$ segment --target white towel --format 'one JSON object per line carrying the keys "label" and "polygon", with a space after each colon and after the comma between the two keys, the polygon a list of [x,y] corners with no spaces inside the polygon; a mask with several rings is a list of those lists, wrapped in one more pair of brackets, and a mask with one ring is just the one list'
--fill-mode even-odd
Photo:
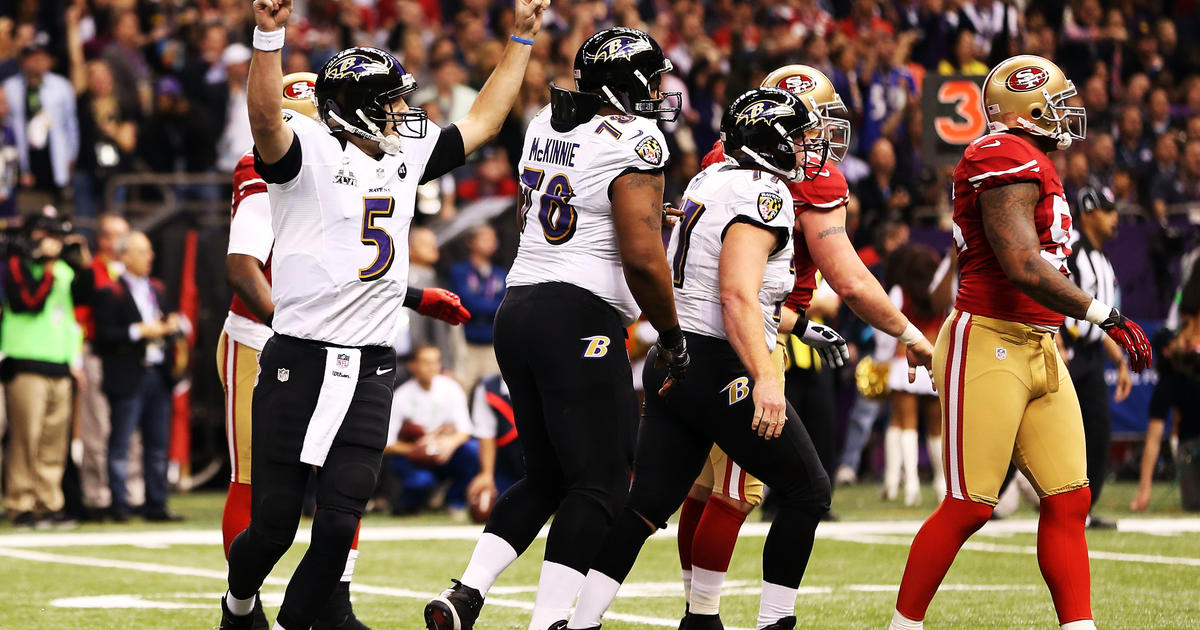
{"label": "white towel", "polygon": [[358,383],[361,355],[361,351],[357,349],[328,347],[323,379],[317,401],[307,428],[300,458],[301,462],[317,466],[323,466],[326,456],[351,404]]}

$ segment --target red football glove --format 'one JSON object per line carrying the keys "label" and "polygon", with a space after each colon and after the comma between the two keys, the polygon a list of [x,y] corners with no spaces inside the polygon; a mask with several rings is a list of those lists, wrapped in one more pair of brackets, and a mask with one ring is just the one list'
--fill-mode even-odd
{"label": "red football glove", "polygon": [[1101,328],[1128,353],[1130,361],[1130,369],[1137,374],[1152,366],[1152,350],[1142,328],[1135,322],[1124,317],[1117,309],[1113,308],[1108,318],[1099,324]]}
{"label": "red football glove", "polygon": [[471,314],[462,304],[458,295],[450,291],[438,288],[424,288],[419,304],[415,309],[419,314],[435,318],[453,325],[461,324],[471,319]]}

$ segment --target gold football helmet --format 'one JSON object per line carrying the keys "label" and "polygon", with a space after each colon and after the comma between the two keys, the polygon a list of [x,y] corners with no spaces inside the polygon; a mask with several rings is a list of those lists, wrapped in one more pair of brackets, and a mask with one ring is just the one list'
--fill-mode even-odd
{"label": "gold football helmet", "polygon": [[769,74],[762,82],[761,87],[775,87],[789,91],[796,95],[802,102],[819,120],[822,137],[829,141],[831,159],[839,162],[844,158],[849,148],[851,128],[848,118],[848,110],[829,79],[818,69],[805,65],[788,65],[779,68]]}
{"label": "gold football helmet", "polygon": [[1082,107],[1066,105],[1066,101],[1077,94],[1075,86],[1053,62],[1036,55],[1018,55],[997,64],[986,77],[983,90],[983,105],[992,132],[1008,130],[1013,119],[1010,114],[1015,115],[1015,123],[1024,131],[1056,140],[1058,149],[1062,150],[1071,146],[1073,140],[1084,140],[1086,133],[1086,110]]}
{"label": "gold football helmet", "polygon": [[292,110],[314,119],[318,117],[315,96],[315,85],[317,78],[316,74],[311,72],[299,72],[289,74],[283,77],[282,108]]}

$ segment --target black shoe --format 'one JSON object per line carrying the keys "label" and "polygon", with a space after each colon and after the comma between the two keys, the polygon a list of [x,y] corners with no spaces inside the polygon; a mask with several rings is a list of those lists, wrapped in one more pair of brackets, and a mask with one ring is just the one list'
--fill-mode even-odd
{"label": "black shoe", "polygon": [[269,626],[261,606],[261,598],[256,594],[254,607],[249,615],[234,615],[229,609],[226,603],[225,596],[221,597],[222,620],[217,630],[269,630]]}
{"label": "black shoe", "polygon": [[370,628],[357,619],[353,611],[350,599],[349,582],[339,582],[325,607],[318,616],[313,625],[311,630],[370,630]]}
{"label": "black shoe", "polygon": [[1086,525],[1088,529],[1109,530],[1117,530],[1117,522],[1114,520],[1104,518],[1093,514],[1089,514]]}
{"label": "black shoe", "polygon": [[688,612],[684,617],[679,627],[688,630],[725,630],[718,614],[709,615],[695,614]]}
{"label": "black shoe", "polygon": [[32,512],[27,511],[16,514],[12,519],[13,526],[17,529],[30,529],[36,524],[37,519]]}
{"label": "black shoe", "polygon": [[130,518],[130,512],[126,509],[111,508],[108,514],[109,518],[115,523],[122,524],[129,522]]}
{"label": "black shoe", "polygon": [[160,509],[145,511],[143,518],[148,522],[181,522],[185,520],[184,516],[165,508]]}
{"label": "black shoe", "polygon": [[53,529],[64,530],[78,528],[78,521],[61,510],[46,514],[38,519],[34,527],[39,530],[47,530]]}
{"label": "black shoe", "polygon": [[760,629],[761,630],[794,630],[797,620],[796,616],[788,616]]}
{"label": "black shoe", "polygon": [[[561,620],[551,625],[547,630],[567,630],[568,620]],[[585,630],[600,630],[602,626],[596,626]]]}
{"label": "black shoe", "polygon": [[465,585],[457,580],[451,580],[455,584],[426,605],[424,612],[427,630],[472,630],[484,602],[483,596],[475,589]]}

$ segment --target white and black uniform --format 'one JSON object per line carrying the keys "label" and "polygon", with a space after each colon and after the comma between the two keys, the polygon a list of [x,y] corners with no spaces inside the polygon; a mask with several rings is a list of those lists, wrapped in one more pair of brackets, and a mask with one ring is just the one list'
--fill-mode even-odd
{"label": "white and black uniform", "polygon": [[[274,234],[272,291],[275,308],[273,334],[262,350],[253,401],[253,493],[251,526],[234,541],[230,554],[230,590],[234,593],[253,593],[295,536],[309,471],[318,466],[314,542],[291,583],[311,586],[325,579],[336,580],[340,566],[318,568],[306,564],[318,545],[333,563],[343,562],[366,502],[374,488],[383,449],[387,443],[395,360],[391,347],[407,288],[407,237],[418,184],[441,175],[464,162],[463,140],[456,127],[431,130],[423,139],[404,139],[403,152],[376,160],[352,144],[333,136],[323,124],[287,111],[284,118],[295,134],[291,147],[281,160],[268,166],[255,154],[255,168],[268,185]],[[308,627],[324,602],[299,602],[289,610],[291,627]]]}
{"label": "white and black uniform", "polygon": [[[628,486],[636,424],[637,401],[625,342],[625,327],[635,321],[640,311],[624,279],[611,202],[611,188],[615,179],[630,172],[661,173],[668,160],[665,139],[653,120],[630,116],[596,116],[570,129],[555,129],[547,106],[532,121],[526,134],[521,162],[520,239],[517,257],[507,277],[508,290],[495,319],[495,349],[502,375],[510,390],[515,419],[526,462],[526,476],[500,498],[486,528],[520,551],[526,548],[549,517],[595,524],[599,536],[623,501]],[[594,549],[573,541],[566,545],[550,542],[546,558],[585,573]]]}
{"label": "white and black uniform", "polygon": [[[781,437],[769,440],[761,439],[751,427],[755,409],[751,394],[754,383],[727,338],[720,302],[718,271],[723,241],[731,226],[741,222],[775,233],[778,244],[769,256],[759,296],[765,348],[773,347],[777,332],[779,307],[793,285],[791,233],[794,221],[793,201],[785,184],[770,174],[720,162],[699,173],[688,186],[679,208],[684,212],[673,236],[669,253],[676,285],[676,307],[692,360],[686,379],[663,397],[656,392],[667,374],[664,368],[654,366],[654,349],[646,360],[643,375],[646,397],[638,436],[633,479],[625,512],[612,529],[644,532],[643,517],[662,527],[683,501],[715,443],[748,472],[761,479],[781,497],[779,511],[767,536],[763,578],[768,582],[793,588],[800,584],[811,548],[816,522],[829,508],[831,486],[807,432],[790,404]],[[635,559],[612,534],[591,568],[621,582]]]}

